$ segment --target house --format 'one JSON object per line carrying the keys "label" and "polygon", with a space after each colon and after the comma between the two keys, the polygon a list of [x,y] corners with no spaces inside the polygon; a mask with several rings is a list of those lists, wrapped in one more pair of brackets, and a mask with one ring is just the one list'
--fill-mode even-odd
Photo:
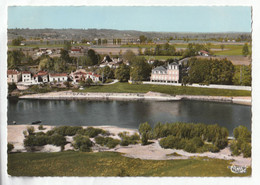
{"label": "house", "polygon": [[67,73],[58,73],[54,74],[49,74],[49,81],[52,82],[58,82],[56,83],[64,82],[68,81],[68,77]]}
{"label": "house", "polygon": [[75,49],[71,49],[71,54],[74,54],[81,53],[81,49],[79,48],[73,48]]}
{"label": "house", "polygon": [[156,82],[177,83],[179,82],[179,65],[175,62],[174,62],[170,64],[169,63],[167,67],[161,66],[159,66],[153,69],[151,75],[150,79],[152,82]]}
{"label": "house", "polygon": [[71,73],[70,75],[74,83],[79,83],[81,81],[85,81],[89,78],[92,79],[93,82],[97,82],[101,80],[99,80],[100,76],[96,74],[95,74],[92,72],[87,72],[87,71],[83,69],[80,69],[76,70],[77,71]]}
{"label": "house", "polygon": [[28,83],[28,84],[32,83],[32,76],[31,72],[25,71],[23,71],[22,74],[22,82],[24,83]]}
{"label": "house", "polygon": [[47,83],[49,81],[48,78],[48,72],[44,71],[40,71],[36,73],[32,78],[32,84],[34,84]]}
{"label": "house", "polygon": [[10,83],[16,83],[20,81],[21,80],[21,76],[23,76],[20,74],[22,73],[16,70],[8,70],[7,73],[7,82]]}
{"label": "house", "polygon": [[209,56],[209,52],[202,50],[201,49],[198,53],[199,55],[204,56]]}

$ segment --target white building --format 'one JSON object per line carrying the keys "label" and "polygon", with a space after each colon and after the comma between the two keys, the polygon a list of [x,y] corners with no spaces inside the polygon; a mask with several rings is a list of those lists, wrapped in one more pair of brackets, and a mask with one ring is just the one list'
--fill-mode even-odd
{"label": "white building", "polygon": [[174,63],[169,64],[166,69],[164,66],[159,66],[152,70],[152,71],[150,79],[152,82],[156,82],[177,83],[179,82],[179,65],[177,63],[173,62]]}
{"label": "white building", "polygon": [[56,83],[64,82],[68,81],[68,75],[65,73],[59,73],[55,74],[49,74],[49,81],[52,82],[58,82]]}
{"label": "white building", "polygon": [[31,73],[27,71],[23,71],[22,74],[22,82],[24,83],[28,83],[28,84],[32,83],[32,77]]}
{"label": "white building", "polygon": [[21,72],[20,72],[16,70],[8,70],[7,73],[7,82],[10,83],[16,83],[20,81],[21,79]]}

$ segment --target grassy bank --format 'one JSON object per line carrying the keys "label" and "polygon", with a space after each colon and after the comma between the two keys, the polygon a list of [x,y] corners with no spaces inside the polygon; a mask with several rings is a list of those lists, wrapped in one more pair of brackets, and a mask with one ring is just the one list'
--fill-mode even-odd
{"label": "grassy bank", "polygon": [[249,91],[237,90],[217,89],[201,88],[194,87],[174,86],[162,85],[140,84],[139,84],[117,83],[116,84],[103,86],[92,86],[88,87],[83,90],[80,90],[80,92],[98,92],[129,93],[146,93],[150,91],[164,93],[174,95],[195,95],[216,96],[251,96],[251,92]]}
{"label": "grassy bank", "polygon": [[70,152],[47,153],[16,153],[8,155],[8,174],[15,176],[251,176],[251,167],[246,174],[233,174],[228,168],[230,161],[222,160],[218,159],[198,158],[183,160],[174,160],[162,161],[148,160],[134,159],[121,156],[119,153],[106,152],[92,153],[75,152],[69,151]]}

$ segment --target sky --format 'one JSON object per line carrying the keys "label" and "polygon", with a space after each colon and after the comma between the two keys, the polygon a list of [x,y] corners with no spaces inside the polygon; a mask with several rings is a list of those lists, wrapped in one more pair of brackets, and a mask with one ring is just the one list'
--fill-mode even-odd
{"label": "sky", "polygon": [[135,30],[142,31],[175,32],[251,32],[251,7],[247,6],[200,6],[196,7],[192,6],[180,7],[174,7],[160,6],[156,7],[148,6],[144,7],[132,6],[124,7],[126,6],[47,6],[12,6],[8,8],[8,28],[22,28],[39,29],[48,28],[59,29],[63,28],[88,29],[94,28],[99,29]]}

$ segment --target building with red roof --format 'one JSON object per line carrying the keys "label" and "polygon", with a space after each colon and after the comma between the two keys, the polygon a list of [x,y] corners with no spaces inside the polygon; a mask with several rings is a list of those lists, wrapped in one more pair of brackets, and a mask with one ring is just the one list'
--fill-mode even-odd
{"label": "building with red roof", "polygon": [[21,72],[20,72],[16,70],[7,70],[7,82],[10,83],[18,83],[21,79]]}

